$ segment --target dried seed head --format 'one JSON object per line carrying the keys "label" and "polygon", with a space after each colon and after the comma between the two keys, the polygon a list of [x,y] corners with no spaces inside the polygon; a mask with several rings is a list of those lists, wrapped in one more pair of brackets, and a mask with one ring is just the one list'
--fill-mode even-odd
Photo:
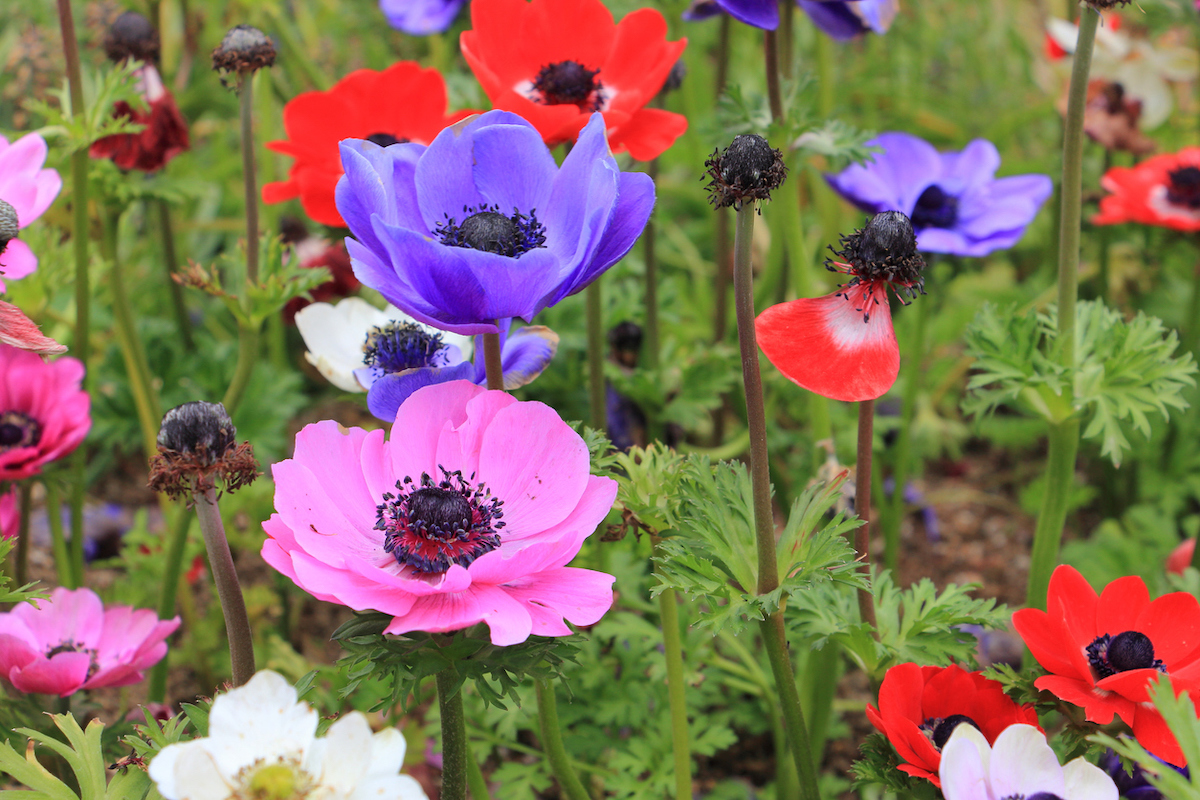
{"label": "dried seed head", "polygon": [[160,41],[158,33],[152,23],[142,14],[131,11],[125,11],[113,22],[105,36],[103,46],[107,56],[111,61],[119,63],[131,58],[148,63],[157,63],[160,51]]}
{"label": "dried seed head", "polygon": [[214,488],[216,478],[222,479],[225,491],[231,492],[252,482],[257,476],[258,465],[249,442],[236,443],[236,430],[223,404],[197,401],[187,403],[170,410],[164,415],[157,441],[159,452],[150,462],[150,487],[174,497],[191,496]]}
{"label": "dried seed head", "polygon": [[269,37],[259,29],[249,25],[238,25],[228,31],[217,48],[213,50],[212,59],[213,70],[220,72],[251,73],[259,69],[272,66],[276,58],[276,49]]}
{"label": "dried seed head", "polygon": [[727,148],[718,155],[716,151],[705,163],[707,175],[710,179],[707,189],[710,193],[709,199],[717,208],[729,206],[740,208],[744,201],[770,200],[770,192],[781,185],[787,174],[787,169],[780,151],[772,148],[764,138],[755,134],[744,134],[736,137]]}
{"label": "dried seed head", "polygon": [[840,249],[829,248],[837,257],[826,261],[827,269],[852,275],[847,287],[862,283],[885,282],[890,285],[901,302],[924,293],[922,272],[925,266],[924,260],[917,250],[916,236],[910,219],[900,211],[886,211],[873,216],[863,228],[841,238]]}
{"label": "dried seed head", "polygon": [[1128,5],[1131,0],[1085,0],[1086,4],[1097,11],[1106,11],[1118,7]]}
{"label": "dried seed head", "polygon": [[14,207],[3,200],[0,200],[0,255],[4,252],[9,242],[18,237],[19,229],[19,221],[17,213]]}

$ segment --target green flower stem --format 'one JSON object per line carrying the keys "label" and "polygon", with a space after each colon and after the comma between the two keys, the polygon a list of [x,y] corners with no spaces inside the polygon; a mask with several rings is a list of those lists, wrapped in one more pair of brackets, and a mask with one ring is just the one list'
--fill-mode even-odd
{"label": "green flower stem", "polygon": [[[734,291],[750,444],[750,476],[753,491],[758,573],[757,594],[769,594],[779,586],[774,519],[771,498],[764,403],[754,322],[755,317],[751,250],[756,209],[754,203],[744,203],[738,208],[734,247]],[[785,636],[783,614],[781,609],[763,621],[762,630],[767,647],[790,743],[801,783],[801,798],[815,800],[819,797],[803,714],[799,700]]]}
{"label": "green flower stem", "polygon": [[[693,795],[691,769],[691,759],[680,625],[677,592],[668,589],[658,595],[661,618],[667,675],[672,736],[672,748],[674,763],[676,800],[691,800]],[[658,551],[659,540],[654,536],[655,551]]]}
{"label": "green flower stem", "polygon": [[[170,533],[157,610],[159,619],[168,619],[174,617],[179,587],[179,579],[182,573],[188,535],[190,528],[191,516],[182,508],[178,508]],[[165,702],[168,672],[168,658],[163,658],[154,667],[151,672],[147,699],[151,702]]]}
{"label": "green flower stem", "polygon": [[210,566],[223,612],[230,649],[233,685],[237,687],[245,684],[255,673],[255,660],[252,637],[244,600],[232,556],[230,551],[214,489],[210,488],[195,495],[195,505],[207,551]]}
{"label": "green flower stem", "polygon": [[239,88],[240,110],[240,131],[243,166],[246,230],[246,280],[251,283],[256,282],[258,277],[258,244],[259,238],[258,215],[258,200],[256,176],[255,151],[253,132],[253,84],[254,74],[241,74]]}
{"label": "green flower stem", "polygon": [[783,118],[782,94],[781,90],[777,31],[764,30],[764,51],[766,79],[770,109],[773,123],[777,125],[781,123]]}
{"label": "green flower stem", "polygon": [[591,427],[601,432],[607,431],[607,415],[604,371],[605,349],[605,339],[603,327],[603,302],[600,276],[585,289],[586,301],[586,318],[588,361],[589,417]]}
{"label": "green flower stem", "polygon": [[504,385],[500,337],[498,333],[484,333],[483,340],[487,386],[488,390],[504,390]]}
{"label": "green flower stem", "polygon": [[589,795],[572,767],[562,740],[557,711],[557,704],[554,687],[544,680],[535,680],[539,722],[543,747],[546,757],[564,795],[569,800],[590,800]]}
{"label": "green flower stem", "polygon": [[[1057,353],[1059,362],[1073,376],[1075,367],[1075,313],[1079,265],[1082,177],[1083,119],[1088,78],[1099,14],[1089,7],[1081,10],[1078,41],[1074,57],[1064,130],[1058,263]],[[1072,487],[1079,432],[1079,420],[1072,418],[1052,424],[1049,434],[1045,492],[1034,535],[1025,606],[1044,609],[1049,578],[1057,562],[1070,491]],[[1072,381],[1068,380],[1064,387],[1064,400],[1069,408],[1074,404]]]}
{"label": "green flower stem", "polygon": [[52,547],[58,581],[61,586],[71,589],[78,588],[71,567],[70,555],[64,533],[60,492],[56,481],[52,479],[44,480],[46,512],[51,534]]}
{"label": "green flower stem", "polygon": [[238,356],[233,377],[222,402],[231,417],[242,400],[251,378],[258,354],[261,323],[256,327],[239,322],[238,329]]}
{"label": "green flower stem", "polygon": [[1027,607],[1044,609],[1050,576],[1058,562],[1059,549],[1066,517],[1070,493],[1073,485],[1075,460],[1079,439],[1079,421],[1073,418],[1050,427],[1044,494],[1034,534],[1026,598]]}
{"label": "green flower stem", "polygon": [[1193,269],[1191,293],[1186,317],[1187,323],[1182,335],[1182,351],[1195,353],[1200,340],[1200,260]]}
{"label": "green flower stem", "polygon": [[490,795],[485,778],[478,763],[472,754],[468,745],[466,761],[467,769],[467,781],[469,790],[473,800],[489,800]]}
{"label": "green flower stem", "polygon": [[[659,366],[660,344],[658,310],[658,266],[656,250],[656,228],[653,210],[642,233],[643,254],[645,268],[644,285],[645,322],[642,355],[643,366],[648,370],[657,370]],[[651,161],[648,168],[648,173],[657,186],[660,161],[656,158]]]}
{"label": "green flower stem", "polygon": [[923,368],[929,302],[915,303],[913,328],[908,357],[902,365],[902,410],[892,473],[893,479],[893,488],[887,515],[881,515],[885,544],[885,564],[888,569],[895,571],[898,563],[899,535],[905,507],[904,493],[912,463],[912,429]]}
{"label": "green flower stem", "polygon": [[70,567],[72,578],[72,585],[77,588],[84,586],[84,544],[83,511],[86,489],[86,459],[80,455],[81,448],[75,453],[75,460],[72,466],[72,478],[70,502],[71,537],[69,543]]}
{"label": "green flower stem", "polygon": [[441,718],[442,748],[443,761],[441,795],[442,800],[465,800],[467,793],[467,744],[461,687],[458,683],[456,669],[451,665],[435,675]]}
{"label": "green flower stem", "polygon": [[789,79],[791,78],[793,71],[794,37],[794,20],[796,4],[788,0],[780,0],[780,19],[778,29],[779,61],[781,75]]}
{"label": "green flower stem", "polygon": [[191,323],[188,314],[182,286],[174,279],[179,265],[175,245],[175,238],[170,216],[170,206],[165,200],[160,198],[156,202],[167,282],[171,297],[171,302],[178,332],[185,349],[190,354],[194,349]]}
{"label": "green flower stem", "polygon": [[24,586],[28,581],[28,562],[30,531],[30,520],[32,513],[32,481],[27,479],[19,483],[19,494],[20,514],[15,555],[15,578],[17,587]]}
{"label": "green flower stem", "polygon": [[[874,400],[864,400],[859,403],[858,416],[855,511],[864,524],[855,531],[855,547],[859,562],[859,570],[869,580],[871,574],[869,548],[871,521],[871,496],[872,480]],[[857,592],[861,620],[869,624],[873,629],[877,627],[873,595],[870,589],[859,588]]]}

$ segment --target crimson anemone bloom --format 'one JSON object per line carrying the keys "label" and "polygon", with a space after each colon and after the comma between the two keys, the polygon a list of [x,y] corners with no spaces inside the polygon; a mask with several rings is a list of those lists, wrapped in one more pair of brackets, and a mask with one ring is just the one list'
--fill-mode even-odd
{"label": "crimson anemone bloom", "polygon": [[52,592],[49,600],[38,601],[41,605],[21,604],[0,616],[0,671],[20,692],[53,694],[65,697],[81,689],[125,686],[142,681],[145,671],[163,658],[168,650],[165,640],[180,624],[179,616],[161,622],[154,611],[122,606],[105,609],[98,596],[87,588],[72,590],[60,587]]}
{"label": "crimson anemone bloom", "polygon": [[286,103],[283,114],[288,140],[267,142],[268,149],[294,157],[287,181],[267,183],[261,190],[264,203],[278,203],[299,197],[306,214],[316,222],[335,227],[347,227],[335,204],[335,188],[343,172],[338,144],[342,139],[366,139],[383,146],[399,142],[431,143],[438,133],[449,125],[477,112],[469,109],[448,114],[445,81],[435,68],[422,69],[416,62],[401,61],[382,71],[363,69],[352,72],[327,91],[306,91]]}
{"label": "crimson anemone bloom", "polygon": [[1161,716],[1150,703],[1148,689],[1161,673],[1171,674],[1174,691],[1200,688],[1200,603],[1189,593],[1175,592],[1151,601],[1144,581],[1135,575],[1112,581],[1099,596],[1076,569],[1063,564],[1055,569],[1048,588],[1047,611],[1025,609],[1015,612],[1012,623],[1035,658],[1051,674],[1037,679],[1035,686],[1084,709],[1088,720],[1108,725],[1116,714],[1129,725],[1140,744],[1158,757],[1177,766],[1186,766],[1185,756]]}
{"label": "crimson anemone bloom", "polygon": [[516,112],[534,125],[548,146],[574,141],[595,110],[603,114],[611,149],[617,153],[628,151],[635,160],[651,160],[665,151],[688,127],[683,115],[644,106],[659,92],[686,45],[686,39],[668,43],[666,22],[661,13],[648,7],[632,12],[615,25],[611,13],[600,0],[472,0],[471,11],[473,29],[461,33],[461,51],[495,108]]}
{"label": "crimson anemone bloom", "polygon": [[494,645],[516,645],[532,635],[569,636],[564,618],[579,626],[596,623],[611,606],[613,575],[566,566],[611,508],[617,489],[615,480],[590,475],[588,450],[582,439],[549,407],[459,380],[418,389],[400,406],[388,441],[381,430],[343,429],[333,420],[311,424],[298,433],[294,458],[274,465],[276,512],[263,526],[269,537],[261,550],[265,560],[318,599],[394,615],[385,633],[448,632],[486,622]]}
{"label": "crimson anemone bloom", "polygon": [[910,220],[900,212],[890,211],[875,215],[863,229],[841,239],[841,249],[832,251],[842,260],[827,259],[826,268],[853,276],[837,293],[818,298],[804,298],[772,306],[760,314],[756,321],[757,342],[767,357],[785,376],[802,387],[834,400],[857,401],[874,399],[886,393],[895,382],[899,368],[899,350],[892,323],[888,295],[889,287],[901,301],[924,292],[921,271],[925,264],[916,250],[916,240]]}
{"label": "crimson anemone bloom", "polygon": [[143,129],[135,133],[116,134],[98,139],[90,146],[89,155],[93,158],[109,158],[121,169],[151,173],[160,170],[173,158],[188,149],[190,145],[187,124],[179,110],[171,93],[166,89],[154,64],[146,63],[137,69],[138,90],[146,105],[146,109],[135,109],[123,100],[114,105],[113,117],[128,118],[133,122],[143,125]]}
{"label": "crimson anemone bloom", "polygon": [[1092,218],[1092,223],[1101,225],[1134,222],[1165,227],[1188,232],[1200,230],[1200,147],[1190,147],[1173,154],[1166,154],[1149,158],[1132,168],[1112,167],[1101,179],[1101,186],[1112,194],[1101,199],[1099,214]]}
{"label": "crimson anemone bloom", "polygon": [[990,744],[1010,725],[1019,724],[1038,725],[1036,710],[1031,705],[1019,706],[1005,694],[999,682],[986,678],[980,672],[969,672],[956,665],[943,668],[906,663],[890,668],[881,684],[878,709],[868,704],[866,709],[867,717],[877,730],[886,736],[905,762],[898,769],[916,777],[925,778],[940,787],[938,772],[941,761],[941,750],[958,724],[969,724],[979,729]]}
{"label": "crimson anemone bloom", "polygon": [[39,473],[44,464],[69,454],[81,443],[90,428],[90,401],[86,392],[80,388],[85,366],[75,358],[62,358],[48,364],[34,353],[0,343],[0,481],[20,480]]}

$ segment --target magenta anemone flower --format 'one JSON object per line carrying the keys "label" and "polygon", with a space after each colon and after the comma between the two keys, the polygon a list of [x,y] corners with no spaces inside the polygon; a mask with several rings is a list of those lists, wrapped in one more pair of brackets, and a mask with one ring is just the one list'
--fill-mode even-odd
{"label": "magenta anemone flower", "polygon": [[18,535],[20,519],[20,512],[16,487],[0,495],[0,537],[7,538],[14,538]]}
{"label": "magenta anemone flower", "polygon": [[60,587],[54,590],[48,600],[38,601],[39,607],[22,603],[11,611],[0,614],[0,672],[21,692],[68,696],[81,689],[124,686],[142,681],[145,671],[163,658],[167,651],[166,639],[180,624],[179,616],[162,622],[152,610],[136,610],[128,606],[105,608],[97,595],[87,588],[72,590]]}
{"label": "magenta anemone flower", "polygon": [[[46,142],[40,135],[31,132],[11,144],[0,135],[0,199],[8,203],[16,211],[19,228],[24,228],[41,216],[57,196],[62,186],[61,176],[54,169],[42,169],[48,154]],[[17,238],[7,241],[7,246],[0,255],[0,276],[10,279],[18,279],[26,276],[37,270],[37,258],[26,244]],[[0,278],[0,292],[4,291],[4,282]]]}
{"label": "magenta anemone flower", "polygon": [[48,364],[34,353],[0,343],[0,481],[16,481],[38,474],[44,464],[69,454],[82,442],[91,426],[89,396],[80,388],[85,367],[75,358],[62,358]]}
{"label": "magenta anemone flower", "polygon": [[916,250],[917,242],[910,220],[901,212],[889,211],[874,216],[863,229],[842,237],[841,249],[833,251],[836,257],[825,262],[828,269],[852,276],[837,292],[820,298],[803,298],[769,307],[756,318],[757,341],[766,356],[786,377],[807,390],[835,400],[858,401],[878,398],[889,390],[898,376],[900,356],[892,322],[888,293],[889,287],[901,302],[924,292],[921,272],[925,263]]}
{"label": "magenta anemone flower", "polygon": [[448,632],[486,622],[494,645],[516,645],[532,635],[563,636],[571,634],[563,619],[580,626],[596,623],[611,606],[613,575],[566,566],[610,510],[618,488],[612,479],[590,475],[586,443],[548,405],[519,401],[504,392],[487,390],[463,380],[417,389],[399,408],[389,441],[381,430],[342,429],[332,420],[311,424],[298,433],[294,458],[273,465],[276,512],[263,526],[269,537],[262,548],[263,559],[318,599],[394,616],[385,633]]}

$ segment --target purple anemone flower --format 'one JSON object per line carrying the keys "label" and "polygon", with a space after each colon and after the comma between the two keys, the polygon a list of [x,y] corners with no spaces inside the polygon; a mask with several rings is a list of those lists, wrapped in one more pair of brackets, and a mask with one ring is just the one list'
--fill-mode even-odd
{"label": "purple anemone flower", "polygon": [[[1100,760],[1099,765],[1113,780],[1123,800],[1164,800],[1162,793],[1151,784],[1141,766],[1134,763],[1131,772],[1126,771],[1120,759],[1113,750],[1108,750]],[[1159,759],[1163,769],[1173,769],[1186,777],[1190,777],[1189,767],[1177,767]]]}
{"label": "purple anemone flower", "polygon": [[[898,0],[796,0],[797,4],[812,20],[817,27],[835,40],[843,41],[851,39],[870,31],[880,34],[886,33],[898,11]],[[694,21],[709,18],[724,11],[749,26],[775,31],[779,21],[778,3],[773,0],[693,0],[683,15],[684,20]]]}
{"label": "purple anemone flower", "polygon": [[380,0],[380,8],[391,26],[409,35],[421,36],[444,32],[453,22],[467,0]]}
{"label": "purple anemone flower", "polygon": [[826,179],[839,194],[865,212],[873,214],[891,210],[908,214],[917,233],[918,248],[922,251],[976,257],[1015,245],[1053,190],[1050,177],[1036,174],[994,178],[1001,161],[995,145],[983,139],[973,140],[962,152],[940,153],[926,141],[906,133],[886,132],[866,143],[882,150],[864,165],[854,165]]}
{"label": "purple anemone flower", "polygon": [[583,289],[630,250],[647,222],[655,200],[654,182],[644,173],[622,173],[608,147],[602,114],[594,113],[560,168],[534,127],[516,114],[494,110],[446,128],[429,146],[403,142],[384,147],[362,140],[344,140],[340,146],[345,173],[336,187],[336,205],[354,237],[346,240],[357,279],[418,320],[455,333],[476,334],[501,332],[500,321],[516,317],[529,321],[540,311]]}
{"label": "purple anemone flower", "polygon": [[[374,344],[368,339],[368,357],[374,365],[354,371],[359,383],[367,389],[367,405],[372,415],[387,422],[393,422],[401,404],[417,390],[425,386],[457,380],[468,380],[480,386],[487,386],[482,336],[476,336],[474,361],[463,359],[460,349],[454,345],[442,345],[439,337],[393,327],[392,331],[381,331]],[[530,383],[545,369],[557,351],[559,336],[546,326],[528,326],[509,333],[509,319],[501,322],[501,359],[505,390],[510,391]]]}

